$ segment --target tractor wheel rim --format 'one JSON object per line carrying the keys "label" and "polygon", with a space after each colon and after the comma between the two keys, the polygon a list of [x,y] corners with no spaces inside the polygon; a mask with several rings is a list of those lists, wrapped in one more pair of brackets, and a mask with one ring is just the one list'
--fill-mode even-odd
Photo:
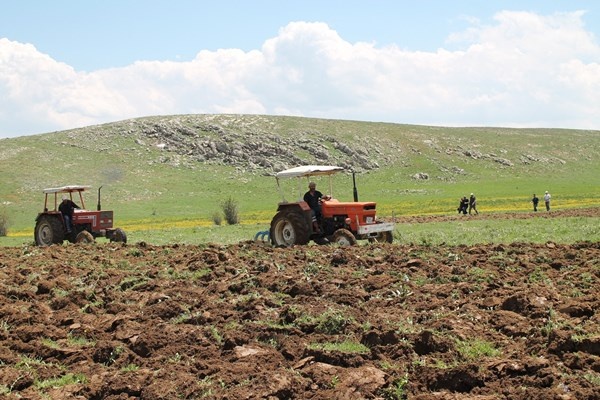
{"label": "tractor wheel rim", "polygon": [[276,235],[280,243],[287,245],[291,245],[295,244],[296,234],[295,236],[295,231],[292,224],[288,221],[281,221],[276,230]]}
{"label": "tractor wheel rim", "polygon": [[338,244],[348,246],[350,245],[350,241],[345,237],[341,237],[343,238],[339,238],[337,241]]}

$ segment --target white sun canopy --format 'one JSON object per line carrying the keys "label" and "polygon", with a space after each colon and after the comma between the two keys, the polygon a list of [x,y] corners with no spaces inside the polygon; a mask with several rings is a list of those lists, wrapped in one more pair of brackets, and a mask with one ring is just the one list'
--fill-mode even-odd
{"label": "white sun canopy", "polygon": [[[331,175],[344,170],[344,168],[336,166],[312,165],[306,165],[293,168],[278,172],[276,176],[277,185],[283,202],[287,202],[287,201],[280,185],[280,179],[283,178],[299,178],[315,176],[329,176],[329,195],[333,196],[333,189],[331,179]],[[298,179],[298,186],[297,190],[298,196],[298,201],[301,201],[303,197],[303,192],[301,184],[302,180]]]}
{"label": "white sun canopy", "polygon": [[283,178],[304,177],[322,175],[331,175],[340,171],[344,170],[342,167],[334,166],[308,165],[306,166],[301,166],[281,171],[276,174],[276,179]]}
{"label": "white sun canopy", "polygon": [[43,189],[43,193],[49,194],[54,193],[65,193],[83,191],[87,190],[91,188],[91,186],[77,185],[69,185],[71,186],[66,186],[54,188],[49,188]]}

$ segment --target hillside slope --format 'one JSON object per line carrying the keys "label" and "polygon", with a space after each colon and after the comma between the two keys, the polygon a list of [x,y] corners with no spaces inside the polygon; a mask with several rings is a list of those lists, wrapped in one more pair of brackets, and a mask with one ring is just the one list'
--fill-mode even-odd
{"label": "hillside slope", "polygon": [[[47,187],[78,183],[104,187],[111,206],[119,208],[122,218],[132,220],[159,215],[164,218],[208,218],[217,203],[229,195],[239,198],[246,212],[270,212],[278,200],[271,176],[278,170],[302,164],[337,164],[356,171],[366,178],[360,180],[362,193],[378,201],[385,208],[410,214],[418,212],[435,213],[453,209],[456,197],[474,189],[496,209],[509,209],[523,203],[523,197],[513,201],[514,196],[530,196],[532,190],[542,191],[546,188],[560,192],[565,206],[600,204],[600,193],[596,177],[600,175],[600,131],[537,129],[451,128],[275,116],[237,115],[180,115],[142,118],[41,135],[1,140],[0,153],[0,203],[18,228],[28,226],[40,208],[41,190]],[[421,204],[430,200],[427,211]],[[342,184],[348,188],[348,177]]]}

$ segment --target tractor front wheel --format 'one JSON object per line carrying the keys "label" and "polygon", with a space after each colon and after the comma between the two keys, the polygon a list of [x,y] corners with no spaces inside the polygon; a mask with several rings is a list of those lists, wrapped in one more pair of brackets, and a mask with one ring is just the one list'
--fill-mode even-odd
{"label": "tractor front wheel", "polygon": [[393,243],[393,233],[390,231],[385,231],[383,232],[379,232],[376,237],[370,238],[369,237],[369,242],[374,243],[372,242],[387,243]]}
{"label": "tractor front wheel", "polygon": [[76,235],[75,243],[81,243],[86,244],[93,243],[94,239],[93,235],[89,232],[85,230]]}
{"label": "tractor front wheel", "polygon": [[116,228],[112,235],[110,239],[111,242],[118,242],[127,243],[127,236],[124,230],[120,228]]}
{"label": "tractor front wheel", "polygon": [[334,232],[332,237],[331,242],[342,246],[353,246],[357,244],[356,237],[349,230],[345,229],[339,229]]}
{"label": "tractor front wheel", "polygon": [[271,222],[270,233],[271,241],[274,246],[280,246],[289,247],[293,245],[303,245],[308,243],[309,239],[309,228],[304,217],[301,213],[280,211],[276,214]]}
{"label": "tractor front wheel", "polygon": [[35,228],[35,241],[38,246],[49,246],[53,244],[59,244],[63,242],[64,238],[64,228],[59,216],[54,216],[46,215],[40,217],[37,221]]}

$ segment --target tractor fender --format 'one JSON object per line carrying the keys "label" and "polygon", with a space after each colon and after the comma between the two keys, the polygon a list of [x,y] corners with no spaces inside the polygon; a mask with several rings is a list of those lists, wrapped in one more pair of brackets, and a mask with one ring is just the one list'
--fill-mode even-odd
{"label": "tractor fender", "polygon": [[308,204],[304,201],[299,201],[301,202],[289,203],[279,203],[278,206],[277,211],[288,210],[298,210],[304,212],[308,212],[311,210]]}
{"label": "tractor fender", "polygon": [[310,226],[312,225],[312,211],[309,205],[304,200],[299,202],[291,203],[279,203],[277,211],[280,212],[284,211],[287,212],[296,212],[302,214],[306,220],[306,224]]}

